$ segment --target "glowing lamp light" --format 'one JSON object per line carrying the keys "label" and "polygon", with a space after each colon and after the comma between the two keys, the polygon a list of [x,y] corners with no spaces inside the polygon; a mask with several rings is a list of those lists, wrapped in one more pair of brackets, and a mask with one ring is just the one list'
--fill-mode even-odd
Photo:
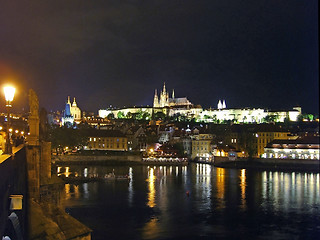
{"label": "glowing lamp light", "polygon": [[12,132],[13,131],[11,127],[9,130],[9,132]]}
{"label": "glowing lamp light", "polygon": [[18,133],[19,131],[20,130],[15,130],[15,133]]}
{"label": "glowing lamp light", "polygon": [[7,105],[10,106],[11,106],[10,102],[12,102],[14,97],[15,92],[15,88],[11,86],[6,86],[3,88],[5,96],[5,100],[7,101]]}

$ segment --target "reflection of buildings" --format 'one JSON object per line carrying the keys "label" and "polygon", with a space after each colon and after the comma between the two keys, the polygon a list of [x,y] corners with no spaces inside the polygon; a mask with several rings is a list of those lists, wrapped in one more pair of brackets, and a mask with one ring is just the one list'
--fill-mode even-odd
{"label": "reflection of buildings", "polygon": [[244,208],[246,205],[246,169],[241,169],[240,181],[241,197],[241,203]]}
{"label": "reflection of buildings", "polygon": [[225,169],[223,168],[216,168],[216,178],[217,194],[217,198],[221,200],[222,199],[224,199],[225,193]]}
{"label": "reflection of buildings", "polygon": [[154,170],[153,168],[149,168],[148,177],[147,182],[148,180],[148,187],[149,191],[148,196],[148,200],[147,205],[151,208],[152,208],[156,206],[155,199],[156,190],[155,187],[155,180],[156,178],[154,174]]}
{"label": "reflection of buildings", "polygon": [[[263,201],[268,201],[268,205],[272,203],[275,210],[288,210],[288,207],[293,208],[300,208],[305,205],[308,208],[313,205],[319,203],[320,195],[320,173],[298,173],[294,172],[290,173],[276,172],[270,172],[264,171],[262,174],[261,185],[262,183],[262,193]],[[263,207],[265,205],[260,205]]]}

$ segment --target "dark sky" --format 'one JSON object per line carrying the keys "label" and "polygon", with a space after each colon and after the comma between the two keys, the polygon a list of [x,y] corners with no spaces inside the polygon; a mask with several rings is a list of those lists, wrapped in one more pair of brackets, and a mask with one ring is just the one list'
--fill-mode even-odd
{"label": "dark sky", "polygon": [[67,96],[76,97],[80,109],[95,111],[109,106],[152,105],[155,88],[161,89],[164,81],[170,90],[174,88],[176,97],[188,97],[191,102],[206,107],[216,107],[218,99],[226,99],[227,107],[261,107],[275,109],[286,109],[298,105],[302,106],[304,112],[319,112],[319,89],[318,0],[243,0],[192,0],[155,0],[135,1],[103,0],[99,1],[77,0],[33,1],[35,0],[8,1],[2,0],[0,10],[0,71],[1,85],[11,78],[19,88],[15,102],[15,110],[21,109],[27,98],[27,89],[32,88],[38,93],[40,104],[48,110],[63,110]]}

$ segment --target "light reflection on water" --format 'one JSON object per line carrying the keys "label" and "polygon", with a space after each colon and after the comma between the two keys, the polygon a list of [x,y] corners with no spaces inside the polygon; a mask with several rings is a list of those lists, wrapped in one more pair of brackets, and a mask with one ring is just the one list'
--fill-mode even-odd
{"label": "light reflection on water", "polygon": [[[80,185],[66,184],[64,190],[64,205],[68,208],[70,213],[95,230],[93,234],[93,239],[103,239],[105,233],[117,239],[142,239],[175,238],[196,239],[200,236],[205,237],[215,236],[225,238],[233,238],[240,234],[251,237],[254,232],[258,239],[267,233],[272,235],[275,239],[283,237],[288,238],[299,236],[304,236],[306,227],[311,231],[307,237],[314,236],[320,232],[319,210],[320,206],[320,192],[319,173],[312,173],[259,171],[217,168],[204,164],[192,164],[188,166],[136,166],[80,167],[58,168],[58,173],[76,173],[80,175],[95,176],[101,176],[115,169],[116,174],[128,174],[132,180],[128,182],[116,182],[109,181],[85,183]],[[120,233],[113,229],[118,216],[119,222],[133,227],[127,229],[127,233]],[[307,221],[307,225],[301,226],[301,221]],[[88,209],[89,212],[83,213],[80,209]],[[94,207],[98,207],[101,217],[96,211]],[[274,227],[285,223],[285,227]],[[230,227],[241,229],[230,231]],[[108,222],[107,226],[101,227],[104,222]],[[113,216],[113,221],[109,220],[110,216]]]}
{"label": "light reflection on water", "polygon": [[155,193],[156,195],[155,182],[156,178],[154,174],[154,168],[149,168],[148,175],[148,179],[147,179],[149,191],[148,194],[148,200],[147,205],[151,208],[155,207],[156,206]]}

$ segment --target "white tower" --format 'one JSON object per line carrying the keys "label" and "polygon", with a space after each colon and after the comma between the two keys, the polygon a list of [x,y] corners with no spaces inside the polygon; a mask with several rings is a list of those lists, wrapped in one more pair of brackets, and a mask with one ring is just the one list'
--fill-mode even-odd
{"label": "white tower", "polygon": [[153,107],[159,107],[159,101],[157,93],[157,89],[155,89],[154,101],[153,102]]}
{"label": "white tower", "polygon": [[221,101],[220,99],[217,106],[217,107],[219,110],[223,108]]}
{"label": "white tower", "polygon": [[226,104],[224,99],[223,101],[222,108],[225,109],[226,108]]}

